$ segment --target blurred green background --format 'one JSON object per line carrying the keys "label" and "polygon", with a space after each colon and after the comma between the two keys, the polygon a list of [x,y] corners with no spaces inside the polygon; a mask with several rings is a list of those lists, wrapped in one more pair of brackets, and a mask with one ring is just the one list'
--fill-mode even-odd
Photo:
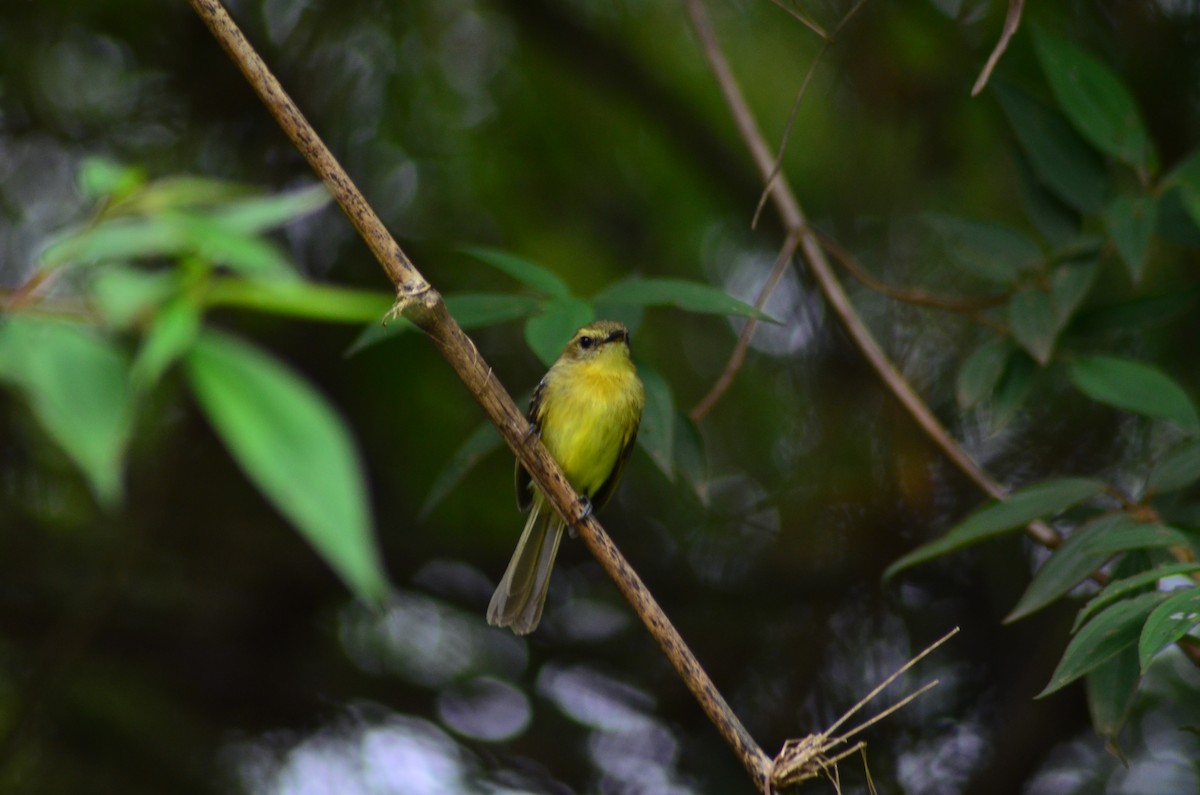
{"label": "blurred green background", "polygon": [[[349,424],[368,478],[370,511],[395,600],[382,614],[364,608],[235,464],[173,367],[137,409],[118,507],[104,509],[16,392],[0,391],[0,791],[19,793],[750,793],[744,772],[581,543],[564,544],[542,627],[526,640],[487,626],[482,614],[520,531],[508,451],[489,454],[428,514],[420,513],[433,485],[483,416],[431,344],[405,333],[347,356],[363,325],[317,323],[227,308],[205,321],[254,341],[311,382]],[[1155,793],[1200,791],[1200,743],[1180,726],[1197,723],[1199,672],[1172,650],[1150,670],[1121,743],[1127,768],[1096,738],[1078,685],[1036,702],[1066,643],[1074,609],[1061,603],[1015,625],[1000,624],[1046,553],[1016,538],[941,560],[881,586],[884,567],[980,505],[983,496],[940,454],[875,378],[801,266],[788,272],[765,307],[782,325],[761,325],[734,387],[698,425],[705,473],[668,478],[643,450],[635,454],[620,492],[600,518],[766,751],[830,722],[917,651],[957,624],[964,632],[867,709],[869,715],[935,676],[941,686],[867,734],[869,769],[881,793]],[[489,245],[545,265],[585,297],[631,275],[705,281],[753,303],[783,240],[771,209],[750,229],[761,187],[678,3],[240,0],[229,10],[428,279],[442,292],[522,292],[522,286],[461,249]],[[1000,32],[1007,4],[959,0],[867,1],[823,54],[799,108],[783,168],[811,219],[886,283],[972,297],[997,291],[928,232],[930,213],[1002,224],[1042,241],[1062,208],[1029,188],[1019,144],[993,89],[972,100],[969,90]],[[9,1],[0,12],[0,285],[11,300],[54,237],[95,211],[77,180],[84,159],[101,156],[158,177],[190,173],[280,192],[312,183],[312,175],[186,3]],[[955,405],[955,377],[965,357],[992,332],[973,318],[897,302],[846,279],[854,303],[901,370],[974,457],[1006,485],[1077,473],[1134,481],[1162,433],[1082,397],[1048,366],[1003,417]],[[1035,23],[1109,65],[1132,91],[1166,172],[1200,144],[1200,4],[1164,1],[1033,4],[993,80],[1051,103],[1029,32]],[[718,35],[769,140],[778,142],[821,40],[768,0],[709,4]],[[722,372],[743,321],[651,307],[633,334],[638,359],[664,376],[682,416]],[[385,277],[339,210],[329,205],[273,234],[306,279],[388,294]],[[1136,286],[1109,249],[1084,310],[1157,296],[1196,296],[1198,231],[1174,204]],[[1149,360],[1200,395],[1197,315],[1185,300],[1153,323],[1114,329],[1105,349]],[[544,370],[516,321],[473,330],[478,348],[513,395],[526,396]],[[852,3],[804,3],[812,18],[832,30]],[[868,791],[857,757],[840,765],[844,793]],[[1138,178],[1110,163],[1098,166],[1119,192]],[[43,302],[71,301],[79,285],[59,278]]]}

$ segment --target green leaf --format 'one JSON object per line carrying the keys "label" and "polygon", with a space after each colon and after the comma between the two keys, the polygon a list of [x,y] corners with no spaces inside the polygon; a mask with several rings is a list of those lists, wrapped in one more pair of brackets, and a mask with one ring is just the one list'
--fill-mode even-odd
{"label": "green leaf", "polygon": [[1067,478],[1039,483],[1012,493],[1006,501],[993,503],[976,512],[938,539],[920,547],[892,564],[883,575],[885,580],[910,567],[1021,528],[1036,518],[1056,514],[1101,492],[1105,487],[1102,482],[1088,479]]}
{"label": "green leaf", "polygon": [[1139,331],[1169,323],[1192,309],[1200,298],[1200,287],[1178,290],[1168,294],[1137,299],[1088,310],[1078,315],[1071,325],[1072,334],[1095,335]]}
{"label": "green leaf", "polygon": [[1178,186],[1179,198],[1184,208],[1190,216],[1195,225],[1200,225],[1200,150],[1196,150],[1178,166],[1171,173],[1164,181],[1165,186]]}
{"label": "green leaf", "polygon": [[100,269],[95,273],[91,289],[91,299],[108,326],[118,329],[127,329],[144,316],[148,315],[178,290],[178,274],[168,271],[150,271],[120,266],[113,266]]}
{"label": "green leaf", "polygon": [[1007,339],[996,339],[983,343],[966,359],[959,371],[956,381],[956,397],[960,408],[965,410],[974,406],[984,399],[991,396],[997,387],[1013,352],[1013,347]]}
{"label": "green leaf", "polygon": [[1110,582],[1107,586],[1086,603],[1079,612],[1072,629],[1072,633],[1100,610],[1117,600],[1130,594],[1154,585],[1159,581],[1167,577],[1190,574],[1200,570],[1200,563],[1171,563]]}
{"label": "green leaf", "polygon": [[107,508],[115,505],[121,497],[121,477],[124,455],[133,425],[132,395],[128,385],[128,362],[119,347],[85,327],[70,323],[12,315],[0,328],[0,379],[10,384],[24,397],[38,423],[85,475],[98,501]]}
{"label": "green leaf", "polygon": [[272,240],[243,232],[214,219],[198,215],[181,214],[172,217],[183,233],[183,244],[177,254],[191,254],[250,278],[281,281],[301,281],[299,276],[281,247]]}
{"label": "green leaf", "polygon": [[1055,268],[1051,276],[1051,287],[1050,292],[1060,329],[1066,325],[1089,293],[1099,270],[1099,262],[1093,258],[1065,262]]}
{"label": "green leaf", "polygon": [[1148,616],[1163,599],[1164,594],[1148,593],[1117,602],[1104,610],[1087,623],[1074,635],[1047,686],[1036,697],[1041,699],[1094,670],[1137,642],[1143,624]]}
{"label": "green leaf", "polygon": [[125,165],[103,157],[88,157],[82,163],[79,173],[79,185],[83,194],[90,199],[98,199],[111,196],[119,197],[130,194],[144,183],[146,178],[143,169]]}
{"label": "green leaf", "polygon": [[42,265],[48,269],[68,264],[89,264],[105,262],[118,262],[154,256],[171,256],[184,252],[188,238],[175,217],[163,215],[148,218],[120,217],[70,233],[49,246],[42,254]]}
{"label": "green leaf", "polygon": [[994,91],[1034,172],[1045,187],[1074,210],[1089,215],[1099,212],[1103,207],[1108,191],[1108,177],[1101,159],[1060,114],[1022,91],[1007,85],[995,84]]}
{"label": "green leaf", "polygon": [[1106,209],[1103,218],[1108,234],[1126,266],[1135,285],[1140,282],[1146,254],[1157,223],[1157,202],[1152,196],[1118,196]]}
{"label": "green leaf", "polygon": [[1174,491],[1187,487],[1200,479],[1200,441],[1189,441],[1179,446],[1157,463],[1148,480],[1147,487],[1148,491],[1158,494]]}
{"label": "green leaf", "polygon": [[251,186],[217,179],[184,175],[158,179],[145,185],[113,205],[112,212],[121,214],[154,216],[169,211],[187,211],[208,209],[220,206],[239,197],[253,195],[257,190]]}
{"label": "green leaf", "polygon": [[461,251],[472,256],[481,261],[494,267],[526,285],[552,298],[566,299],[571,297],[571,292],[565,281],[554,272],[540,265],[500,250],[485,247],[464,246]]}
{"label": "green leaf", "polygon": [[1130,646],[1089,673],[1086,680],[1087,698],[1093,727],[1098,734],[1107,740],[1111,747],[1116,748],[1117,737],[1126,720],[1135,700],[1140,674],[1136,649]]}
{"label": "green leaf", "polygon": [[1135,525],[1136,521],[1126,513],[1117,513],[1099,517],[1080,528],[1070,536],[1060,548],[1054,551],[1035,575],[1017,604],[1003,622],[1008,623],[1018,620],[1037,611],[1064,595],[1095,571],[1115,553],[1111,551],[1096,549],[1091,542],[1096,535],[1101,535],[1118,526]]}
{"label": "green leaf", "polygon": [[659,372],[643,363],[638,363],[638,371],[646,390],[646,403],[638,435],[638,441],[669,480],[674,480],[674,469],[675,405],[669,385]]}
{"label": "green leaf", "polygon": [[1139,361],[1103,356],[1080,358],[1071,364],[1069,372],[1072,383],[1081,391],[1096,401],[1150,417],[1169,420],[1192,434],[1200,430],[1200,421],[1194,405],[1184,390],[1172,379],[1157,368]]}
{"label": "green leaf", "polygon": [[213,279],[203,295],[208,307],[231,307],[316,321],[342,323],[357,323],[377,321],[383,318],[393,305],[394,295],[390,293],[345,288],[332,285],[301,281],[271,281],[236,278]]}
{"label": "green leaf", "polygon": [[1006,227],[988,223],[972,221],[942,214],[928,213],[921,219],[939,240],[946,253],[964,270],[994,282],[1006,285],[1012,284],[1023,273],[1036,267],[1043,257],[1037,244],[1022,234]]}
{"label": "green leaf", "polygon": [[1050,295],[1034,287],[1022,291],[1012,298],[1008,305],[1008,319],[1013,337],[1040,365],[1046,365],[1051,358],[1056,340],[1061,327],[1058,314]]}
{"label": "green leaf", "polygon": [[191,296],[180,296],[162,306],[145,336],[130,373],[131,384],[137,391],[145,391],[156,383],[168,367],[184,355],[191,346],[199,333],[202,315],[200,308]]}
{"label": "green leaf", "polygon": [[1135,167],[1149,172],[1155,169],[1156,158],[1151,142],[1132,96],[1116,74],[1105,65],[1066,41],[1037,29],[1034,36],[1036,52],[1055,98],[1077,130],[1098,149]]}
{"label": "green leaf", "polygon": [[1153,609],[1142,628],[1138,648],[1140,663],[1142,672],[1146,671],[1155,656],[1165,647],[1177,641],[1200,623],[1200,588],[1191,586],[1177,589],[1167,594],[1154,594],[1160,597],[1166,596],[1164,601]]}
{"label": "green leaf", "polygon": [[530,317],[525,326],[525,335],[527,343],[542,362],[548,367],[553,364],[577,330],[594,319],[594,311],[591,304],[581,299],[571,297],[552,299],[544,304],[541,314]]}
{"label": "green leaf", "polygon": [[488,455],[503,446],[503,442],[492,422],[484,422],[478,426],[453,454],[448,462],[437,475],[419,512],[419,518],[423,520],[435,509],[476,465]]}
{"label": "green leaf", "polygon": [[1022,350],[1017,350],[1013,354],[990,403],[991,412],[990,423],[993,432],[1005,427],[1016,415],[1032,391],[1038,371],[1036,363]]}
{"label": "green leaf", "polygon": [[1067,246],[1079,238],[1082,227],[1082,219],[1080,213],[1047,187],[1034,172],[1027,155],[1017,151],[1014,156],[1025,211],[1028,218],[1045,240],[1054,248]]}
{"label": "green leaf", "polygon": [[[541,300],[530,296],[493,293],[462,293],[444,296],[446,307],[465,331],[495,325],[534,314],[542,304]],[[351,356],[368,347],[413,329],[412,324],[400,317],[385,324],[377,321],[365,328],[346,352],[345,356]],[[388,307],[373,316],[377,319],[383,317],[393,298],[388,296]]]}
{"label": "green leaf", "polygon": [[592,298],[593,304],[621,304],[641,307],[658,306],[672,306],[689,312],[732,316],[751,317],[775,323],[781,322],[732,296],[721,289],[707,284],[682,279],[664,278],[646,279],[634,277],[616,282]]}
{"label": "green leaf", "polygon": [[239,465],[275,507],[296,526],[300,532],[360,599],[373,604],[385,597],[388,587],[373,537],[363,474],[348,428],[330,405],[308,384],[273,357],[233,337],[204,330],[186,358],[186,370],[199,404]]}
{"label": "green leaf", "polygon": [[330,203],[332,196],[323,184],[319,183],[308,187],[275,194],[230,200],[207,214],[207,218],[227,230],[245,235],[257,234],[280,227],[322,208]]}

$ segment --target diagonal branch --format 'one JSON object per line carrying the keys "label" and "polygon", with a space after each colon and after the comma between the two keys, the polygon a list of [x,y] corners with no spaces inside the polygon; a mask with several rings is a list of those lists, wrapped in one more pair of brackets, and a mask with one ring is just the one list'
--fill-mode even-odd
{"label": "diagonal branch", "polygon": [[[815,233],[810,227],[787,179],[781,173],[772,178],[774,159],[716,38],[711,21],[701,0],[685,0],[686,9],[699,42],[714,74],[739,132],[764,182],[769,182],[771,198],[788,232],[798,234],[803,256],[826,299],[859,349],[887,387],[924,431],[949,459],[988,495],[999,500],[1005,500],[1009,491],[975,462],[950,434],[890,360],[854,308],[835,274]],[[1028,533],[1041,543],[1053,548],[1062,544],[1060,535],[1042,521],[1029,524]]]}
{"label": "diagonal branch", "polygon": [[439,349],[563,520],[577,529],[588,548],[633,607],[708,716],[735,751],[760,791],[769,794],[771,761],[755,743],[637,575],[572,488],[525,419],[467,335],[448,312],[441,296],[414,266],[239,29],[218,0],[188,0],[254,89],[276,120],[335,197],[397,288],[396,310],[424,331]]}

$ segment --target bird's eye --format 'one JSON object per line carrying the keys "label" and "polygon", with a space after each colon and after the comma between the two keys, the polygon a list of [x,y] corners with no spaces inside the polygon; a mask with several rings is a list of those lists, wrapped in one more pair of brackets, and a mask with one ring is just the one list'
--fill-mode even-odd
{"label": "bird's eye", "polygon": [[589,336],[584,336],[579,339],[579,344],[582,349],[587,349],[591,348],[593,343],[593,339]]}

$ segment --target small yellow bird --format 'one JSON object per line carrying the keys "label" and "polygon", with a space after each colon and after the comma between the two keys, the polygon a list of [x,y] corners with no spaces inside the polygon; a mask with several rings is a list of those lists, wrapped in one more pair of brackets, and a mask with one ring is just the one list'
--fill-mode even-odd
{"label": "small yellow bird", "polygon": [[[527,418],[574,488],[589,500],[592,509],[599,510],[613,494],[635,442],[645,401],[645,390],[632,361],[628,330],[616,321],[597,321],[580,328],[534,391]],[[565,525],[532,482],[528,473],[518,462],[516,469],[517,502],[521,510],[529,510],[528,520],[512,558],[487,610],[489,624],[509,627],[519,636],[532,632],[540,621],[553,565]]]}

